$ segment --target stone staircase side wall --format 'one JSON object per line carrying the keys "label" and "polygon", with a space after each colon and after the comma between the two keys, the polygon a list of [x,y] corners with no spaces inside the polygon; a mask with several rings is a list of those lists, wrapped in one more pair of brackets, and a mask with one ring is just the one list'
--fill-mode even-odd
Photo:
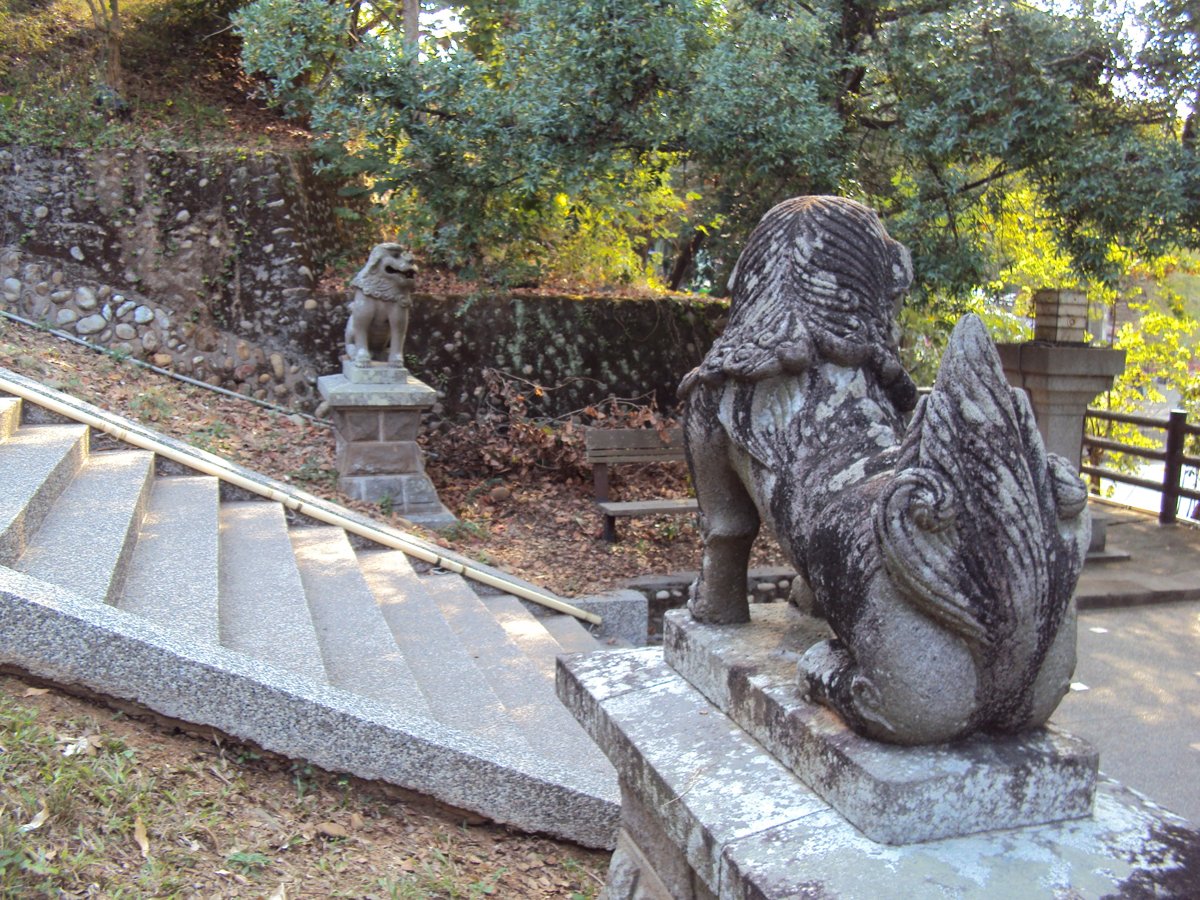
{"label": "stone staircase side wall", "polygon": [[87,601],[65,590],[0,566],[0,666],[10,666],[65,685],[77,684],[103,694],[136,702],[166,716],[209,726],[293,758],[303,759],[328,769],[405,786],[526,831],[550,834],[593,847],[612,847],[619,810],[611,777],[547,760],[537,761],[446,727],[432,719],[313,682],[282,669],[204,642],[179,641],[166,631],[112,607]]}

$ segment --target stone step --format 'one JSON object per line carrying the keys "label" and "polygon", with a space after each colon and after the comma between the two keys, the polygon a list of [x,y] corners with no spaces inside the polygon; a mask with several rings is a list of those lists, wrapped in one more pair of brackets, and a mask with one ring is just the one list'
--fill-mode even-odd
{"label": "stone step", "polygon": [[0,396],[0,441],[6,440],[14,434],[19,426],[22,406],[19,398]]}
{"label": "stone step", "polygon": [[258,501],[227,502],[221,505],[219,554],[220,636],[222,645],[319,683],[327,682],[319,645],[292,548],[283,507],[277,503]]}
{"label": "stone step", "polygon": [[604,649],[612,649],[611,646],[600,642],[581,621],[570,615],[557,614],[538,619],[543,626],[557,642],[564,653],[573,653],[592,652]]}
{"label": "stone step", "polygon": [[130,563],[124,590],[116,605],[122,609],[174,630],[189,640],[219,644],[219,480],[206,476],[166,476],[155,479],[140,533]]}
{"label": "stone step", "polygon": [[0,519],[0,565],[11,565],[24,551],[28,536],[36,531],[59,495],[82,465],[88,455],[87,427],[82,425],[44,425],[22,427],[0,445]]}
{"label": "stone step", "polygon": [[520,727],[533,750],[552,759],[571,759],[575,765],[597,772],[610,771],[609,763],[563,707],[555,701],[554,681],[546,677],[541,666],[529,658],[513,640],[472,589],[456,576],[436,575],[422,579],[445,618],[487,677],[512,718]]}
{"label": "stone step", "polygon": [[[12,568],[51,584],[68,588],[80,596],[110,604],[119,596],[150,492],[153,476],[154,454],[143,451],[115,451],[92,454],[73,480],[62,491],[37,532],[28,538],[25,551]],[[87,530],[79,528],[81,514],[87,516]]]}
{"label": "stone step", "polygon": [[402,552],[363,550],[357,556],[360,569],[373,594],[379,609],[427,701],[432,716],[447,726],[526,754],[530,749],[521,732],[511,720],[487,679],[466,651]]}
{"label": "stone step", "polygon": [[513,643],[518,645],[522,650],[548,679],[554,680],[557,655],[566,651],[549,632],[543,621],[534,616],[519,600],[509,594],[498,594],[479,598]]}
{"label": "stone step", "polygon": [[290,535],[310,612],[320,644],[325,671],[331,684],[364,696],[400,707],[414,714],[429,715],[429,707],[403,654],[396,642],[357,563],[354,552],[344,530],[332,527],[292,528]]}

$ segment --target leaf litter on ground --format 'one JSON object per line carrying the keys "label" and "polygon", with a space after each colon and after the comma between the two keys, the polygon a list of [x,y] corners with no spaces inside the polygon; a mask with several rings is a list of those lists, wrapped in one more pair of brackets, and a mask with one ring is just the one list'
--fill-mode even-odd
{"label": "leaf litter on ground", "polygon": [[[612,400],[551,421],[528,418],[525,384],[498,371],[484,371],[488,403],[474,421],[433,423],[421,436],[428,472],[443,502],[459,519],[460,525],[434,534],[405,522],[390,506],[348,499],[337,491],[333,430],[298,416],[264,410],[251,402],[208,391],[1,319],[0,365],[306,491],[417,534],[429,540],[568,597],[603,593],[639,576],[695,571],[699,565],[700,535],[692,516],[647,517],[621,521],[619,542],[609,544],[602,539],[602,519],[594,504],[590,469],[584,460],[584,425],[665,428],[671,419],[646,402]],[[686,498],[691,488],[682,463],[620,466],[612,472],[612,492],[617,499]],[[757,541],[751,565],[784,565],[783,558],[773,541]]]}

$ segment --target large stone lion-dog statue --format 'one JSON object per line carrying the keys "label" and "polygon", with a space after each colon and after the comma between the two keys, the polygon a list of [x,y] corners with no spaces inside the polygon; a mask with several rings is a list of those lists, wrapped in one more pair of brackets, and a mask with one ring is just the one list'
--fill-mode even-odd
{"label": "large stone lion-dog statue", "polygon": [[373,248],[367,262],[351,282],[354,292],[350,305],[350,314],[345,333],[346,354],[350,360],[359,364],[368,364],[377,356],[384,357],[389,364],[403,366],[403,354],[416,275],[418,270],[411,254],[402,245],[394,243],[380,243]]}
{"label": "large stone lion-dog statue", "polygon": [[773,207],[752,234],[735,268],[729,325],[702,362],[683,381],[685,447],[699,501],[704,548],[700,578],[692,587],[689,609],[698,621],[720,624],[749,621],[745,572],[752,542],[764,520],[800,574],[792,596],[824,615],[837,638],[811,646],[799,659],[799,678],[805,695],[834,709],[859,734],[892,743],[921,744],[953,740],[980,731],[1010,734],[1043,724],[1064,696],[1075,664],[1075,614],[1072,596],[1090,534],[1084,486],[1066,461],[1045,452],[1025,394],[1008,387],[994,347],[978,317],[967,316],[956,326],[931,395],[921,398],[899,359],[895,314],[912,278],[908,250],[890,238],[873,210],[837,197],[800,197]]}

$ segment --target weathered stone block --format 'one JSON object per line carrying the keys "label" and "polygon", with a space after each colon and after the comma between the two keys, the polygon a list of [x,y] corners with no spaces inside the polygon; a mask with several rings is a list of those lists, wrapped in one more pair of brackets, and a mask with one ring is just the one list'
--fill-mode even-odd
{"label": "weathered stone block", "polygon": [[1134,896],[1190,897],[1200,895],[1200,835],[1184,822],[1109,780],[1099,782],[1093,814],[1081,819],[902,846],[879,844],[865,837],[673,671],[658,652],[648,649],[560,657],[558,672],[558,695],[615,764],[624,790],[641,800],[635,816],[648,816],[672,846],[655,858],[655,840],[624,856],[623,883],[637,882],[640,857],[657,878],[677,870],[680,855],[708,890],[723,900],[778,900],[801,897],[1057,897],[1090,898]]}
{"label": "weathered stone block", "polygon": [[419,473],[424,472],[421,451],[416,442],[370,442],[358,441],[346,443],[336,462],[339,472],[344,476]]}
{"label": "weathered stone block", "polygon": [[1016,736],[977,736],[950,744],[904,748],[857,736],[831,711],[802,699],[795,665],[808,646],[828,637],[828,627],[784,604],[753,605],[751,624],[739,626],[715,626],[696,623],[685,609],[666,614],[664,650],[666,662],[868,837],[889,844],[906,844],[985,831],[1089,816],[1097,777],[1098,754],[1088,743],[1049,726]]}
{"label": "weathered stone block", "polygon": [[380,440],[387,441],[415,441],[420,431],[421,419],[421,412],[417,410],[390,410],[381,414],[379,426],[380,432]]}
{"label": "weathered stone block", "polygon": [[384,504],[392,511],[415,523],[436,529],[453,525],[457,520],[449,510],[438,500],[436,490],[426,475],[422,474],[396,474],[345,476],[339,478],[338,489],[352,499]]}
{"label": "weathered stone block", "polygon": [[333,417],[334,428],[344,440],[352,442],[363,441],[376,441],[382,439],[381,428],[381,412],[374,410],[365,411],[345,410],[335,410]]}

